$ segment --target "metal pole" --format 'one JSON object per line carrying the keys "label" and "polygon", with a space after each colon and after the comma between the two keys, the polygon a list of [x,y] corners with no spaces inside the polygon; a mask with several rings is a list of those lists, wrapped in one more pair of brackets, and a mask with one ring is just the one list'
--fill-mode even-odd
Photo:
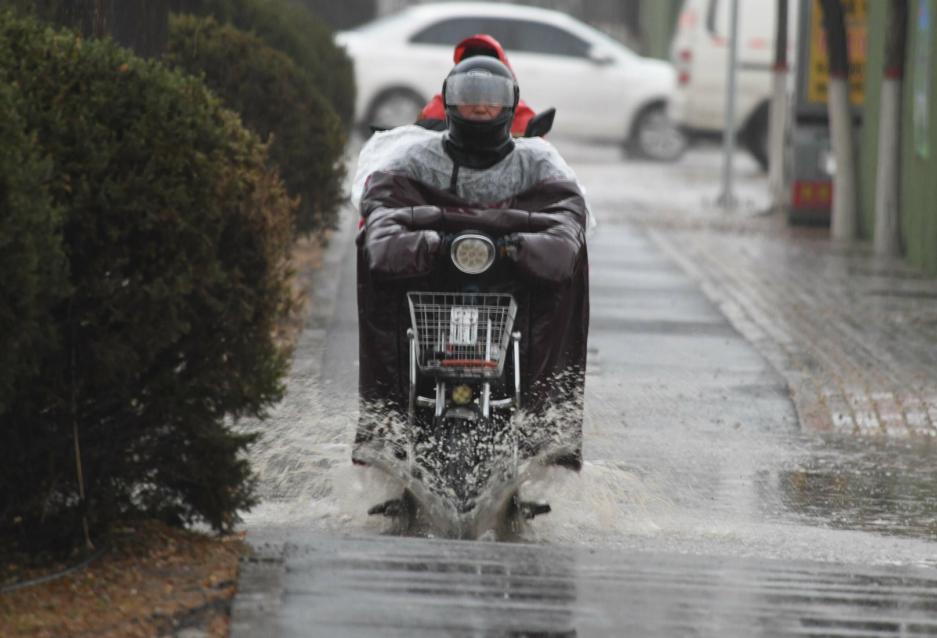
{"label": "metal pole", "polygon": [[732,209],[736,206],[737,202],[733,192],[733,158],[736,142],[735,116],[738,24],[738,0],[730,0],[730,29],[728,45],[727,66],[726,107],[723,142],[724,150],[722,177],[722,190],[717,201],[725,209]]}
{"label": "metal pole", "polygon": [[855,240],[858,228],[856,177],[854,145],[854,130],[849,90],[849,43],[842,0],[820,0],[828,49],[829,77],[827,101],[829,117],[832,148],[835,160],[834,191],[831,224],[831,237],[835,240]]}
{"label": "metal pole", "polygon": [[887,9],[887,33],[885,51],[885,61],[880,100],[878,151],[875,194],[874,246],[876,254],[887,256],[897,256],[901,254],[901,236],[899,220],[900,165],[901,155],[901,96],[904,72],[904,58],[906,46],[907,0],[894,0]]}
{"label": "metal pole", "polygon": [[769,114],[769,182],[772,202],[769,211],[783,210],[787,202],[785,190],[785,141],[788,112],[788,95],[787,90],[789,66],[787,56],[788,44],[788,0],[777,0],[776,13],[775,54],[773,72],[773,91]]}

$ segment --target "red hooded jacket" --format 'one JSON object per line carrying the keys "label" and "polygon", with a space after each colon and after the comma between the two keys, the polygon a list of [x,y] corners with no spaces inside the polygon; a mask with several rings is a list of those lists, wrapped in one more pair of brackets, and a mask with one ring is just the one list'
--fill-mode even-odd
{"label": "red hooded jacket", "polygon": [[[480,50],[489,53],[495,53],[497,58],[514,72],[500,43],[490,35],[484,34],[477,34],[466,38],[457,44],[453,58],[456,65],[467,57],[478,54]],[[528,123],[535,113],[524,101],[520,100],[516,108],[512,125],[512,135],[517,136],[524,136]],[[432,99],[423,109],[417,121],[422,122],[428,120],[445,121],[445,109],[441,94],[437,94]]]}

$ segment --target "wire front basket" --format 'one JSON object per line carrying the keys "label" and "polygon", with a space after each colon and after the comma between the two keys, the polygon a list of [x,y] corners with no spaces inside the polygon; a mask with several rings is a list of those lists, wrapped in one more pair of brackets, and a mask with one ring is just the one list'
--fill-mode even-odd
{"label": "wire front basket", "polygon": [[448,293],[408,292],[412,328],[417,346],[417,366],[421,372],[444,377],[463,377],[496,378],[501,376],[507,356],[511,333],[517,310],[516,303],[512,295],[495,293]]}

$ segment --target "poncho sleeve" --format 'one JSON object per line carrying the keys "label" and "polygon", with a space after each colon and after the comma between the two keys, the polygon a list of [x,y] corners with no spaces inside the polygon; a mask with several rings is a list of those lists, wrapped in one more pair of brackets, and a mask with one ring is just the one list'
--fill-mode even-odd
{"label": "poncho sleeve", "polygon": [[428,203],[425,195],[421,193],[417,183],[405,176],[390,173],[376,172],[370,176],[361,201],[361,213],[364,220],[364,225],[358,239],[359,246],[363,249],[369,270],[376,279],[400,279],[417,277],[429,274],[435,265],[442,241],[442,207]]}
{"label": "poncho sleeve", "polygon": [[513,256],[521,275],[543,284],[561,284],[573,278],[585,257],[585,234],[588,216],[584,199],[575,182],[563,180],[544,182],[492,208],[473,207],[451,194],[422,184],[404,175],[376,172],[370,177],[361,201],[361,212],[366,224],[359,236],[359,246],[363,249],[370,272],[378,279],[400,279],[424,276],[431,273],[437,262],[445,234],[468,230],[478,230],[489,233],[496,239],[508,237],[516,247]]}
{"label": "poncho sleeve", "polygon": [[524,212],[527,216],[527,227],[519,229],[512,234],[517,246],[514,258],[522,275],[544,284],[562,284],[575,277],[586,257],[586,232],[588,224],[588,213],[583,195],[575,182],[563,180],[540,183],[506,203],[511,209]]}

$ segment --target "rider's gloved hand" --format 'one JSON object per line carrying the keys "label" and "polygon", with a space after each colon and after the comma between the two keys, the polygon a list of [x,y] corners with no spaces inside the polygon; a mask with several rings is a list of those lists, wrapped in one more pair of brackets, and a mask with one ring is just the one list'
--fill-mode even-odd
{"label": "rider's gloved hand", "polygon": [[453,241],[457,235],[453,233],[439,232],[439,248],[437,254],[437,258],[439,266],[448,266],[451,261],[451,247]]}
{"label": "rider's gloved hand", "polygon": [[516,234],[511,234],[500,237],[496,243],[498,257],[506,258],[512,261],[516,261],[520,244],[520,237]]}

